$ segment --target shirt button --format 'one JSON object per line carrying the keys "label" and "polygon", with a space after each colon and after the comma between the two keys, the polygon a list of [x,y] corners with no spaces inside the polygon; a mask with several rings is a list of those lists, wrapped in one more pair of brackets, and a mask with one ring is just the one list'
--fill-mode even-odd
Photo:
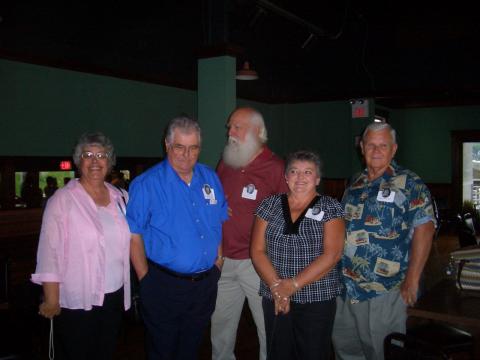
{"label": "shirt button", "polygon": [[199,221],[199,219],[196,219],[197,224]]}
{"label": "shirt button", "polygon": [[195,206],[195,202],[194,203],[193,201],[192,206]]}
{"label": "shirt button", "polygon": [[205,237],[202,235],[199,237],[202,239]]}

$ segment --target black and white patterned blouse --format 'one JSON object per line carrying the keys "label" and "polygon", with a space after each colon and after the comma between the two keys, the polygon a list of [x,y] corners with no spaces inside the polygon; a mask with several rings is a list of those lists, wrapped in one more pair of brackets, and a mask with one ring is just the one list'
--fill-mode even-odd
{"label": "black and white patterned blouse", "polygon": [[[265,234],[266,248],[267,254],[280,278],[291,278],[295,276],[322,254],[324,246],[323,240],[324,224],[333,218],[344,218],[344,212],[339,202],[331,197],[321,195],[314,198],[310,204],[294,223],[292,223],[288,201],[286,194],[277,194],[263,200],[257,209],[256,215],[268,223]],[[337,265],[319,280],[312,283],[299,290],[292,296],[291,301],[298,303],[307,303],[330,300],[338,295],[341,290],[340,274]],[[261,280],[259,295],[272,299],[269,287]]]}

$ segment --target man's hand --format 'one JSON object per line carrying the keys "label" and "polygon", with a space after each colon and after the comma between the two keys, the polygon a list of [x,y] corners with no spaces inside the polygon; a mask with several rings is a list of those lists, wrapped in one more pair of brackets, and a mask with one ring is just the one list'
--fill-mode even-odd
{"label": "man's hand", "polygon": [[404,301],[408,306],[412,306],[416,303],[417,299],[418,289],[418,282],[414,281],[411,281],[406,278],[401,285],[400,288],[401,295]]}
{"label": "man's hand", "polygon": [[409,264],[405,279],[401,285],[400,290],[402,298],[407,305],[412,306],[416,303],[421,275],[430,252],[433,237],[435,229],[432,221],[431,221],[415,227],[411,247]]}
{"label": "man's hand", "polygon": [[215,264],[220,271],[222,270],[224,263],[224,257],[222,256],[217,256],[217,258],[215,262]]}

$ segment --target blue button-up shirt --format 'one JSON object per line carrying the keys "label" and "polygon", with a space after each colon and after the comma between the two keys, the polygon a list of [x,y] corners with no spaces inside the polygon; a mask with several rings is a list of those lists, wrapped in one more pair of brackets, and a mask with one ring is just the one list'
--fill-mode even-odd
{"label": "blue button-up shirt", "polygon": [[142,236],[145,246],[146,256],[153,261],[176,272],[185,273],[193,273],[203,271],[212,267],[215,261],[222,232],[222,222],[228,218],[226,201],[220,181],[214,171],[206,165],[196,163],[191,182],[189,186],[182,180],[171,166],[168,160],[164,160],[133,180],[130,186],[127,218],[131,232]]}

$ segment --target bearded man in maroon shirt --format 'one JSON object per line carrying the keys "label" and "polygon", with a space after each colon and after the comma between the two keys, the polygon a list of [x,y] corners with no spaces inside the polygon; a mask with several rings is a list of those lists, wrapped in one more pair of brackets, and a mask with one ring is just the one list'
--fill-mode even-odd
{"label": "bearded man in maroon shirt", "polygon": [[260,347],[259,360],[266,360],[266,346],[264,320],[261,299],[258,293],[260,280],[251,262],[249,251],[252,225],[256,208],[265,197],[275,194],[286,192],[288,189],[285,181],[284,162],[267,147],[267,131],[261,113],[252,108],[244,107],[235,110],[231,115],[227,124],[228,130],[228,141],[217,169],[228,202],[230,218],[223,225],[222,253],[223,264],[221,277],[218,284],[218,292],[215,311],[211,320],[212,359],[216,360],[235,359],[234,352],[238,324],[246,297],[254,320],[256,324]]}

